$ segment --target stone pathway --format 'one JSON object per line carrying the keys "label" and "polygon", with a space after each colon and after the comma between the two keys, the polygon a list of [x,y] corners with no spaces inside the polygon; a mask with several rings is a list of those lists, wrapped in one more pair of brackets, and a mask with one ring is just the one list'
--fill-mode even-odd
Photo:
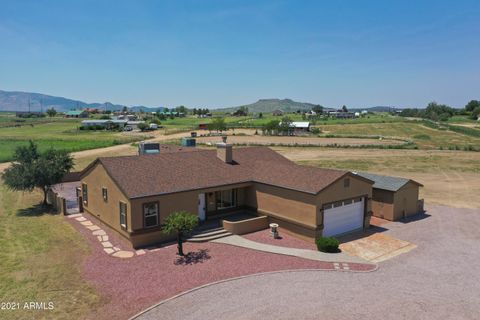
{"label": "stone pathway", "polygon": [[[222,243],[247,248],[255,250],[267,252],[298,257],[313,260],[327,262],[333,262],[335,269],[342,270],[348,270],[348,263],[359,263],[364,264],[368,263],[367,261],[358,257],[349,255],[345,253],[325,253],[313,250],[284,247],[260,243],[258,242],[252,241],[237,235],[230,236],[214,240],[211,242]],[[335,267],[335,263],[337,263],[337,267]]]}
{"label": "stone pathway", "polygon": [[75,220],[78,222],[84,227],[91,231],[93,236],[95,236],[100,243],[103,247],[103,251],[107,254],[119,258],[130,258],[136,255],[142,255],[147,252],[144,250],[137,250],[133,251],[129,250],[122,250],[114,245],[109,241],[109,237],[105,231],[85,218],[81,213],[66,216],[69,218]]}

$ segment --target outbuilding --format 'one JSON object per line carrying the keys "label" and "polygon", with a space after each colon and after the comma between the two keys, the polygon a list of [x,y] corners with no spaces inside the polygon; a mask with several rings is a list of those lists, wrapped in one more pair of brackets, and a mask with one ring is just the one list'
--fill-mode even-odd
{"label": "outbuilding", "polygon": [[394,221],[423,212],[423,199],[419,199],[419,188],[424,186],[422,184],[413,180],[404,178],[380,175],[362,172],[357,174],[374,182],[372,196],[372,206],[373,216],[392,221]]}

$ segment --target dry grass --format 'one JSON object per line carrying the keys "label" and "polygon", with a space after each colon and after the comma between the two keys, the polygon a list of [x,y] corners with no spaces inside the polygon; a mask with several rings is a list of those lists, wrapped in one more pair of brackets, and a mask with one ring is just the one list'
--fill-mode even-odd
{"label": "dry grass", "polygon": [[68,224],[63,220],[63,216],[56,215],[46,212],[42,207],[36,206],[41,199],[41,195],[36,192],[32,194],[8,191],[4,186],[0,184],[0,292],[0,302],[19,302],[22,310],[24,302],[54,302],[54,309],[45,311],[25,310],[8,311],[0,310],[0,319],[82,319],[103,302],[94,289],[85,282],[81,275],[81,265],[83,258],[88,251],[87,245],[78,233]]}
{"label": "dry grass", "polygon": [[301,164],[358,171],[367,171],[375,173],[406,177],[421,182],[425,187],[421,189],[421,193],[427,202],[457,207],[474,208],[480,208],[480,197],[477,196],[480,189],[480,153],[474,152],[427,150],[381,150],[347,149],[303,148],[273,148],[287,157]]}

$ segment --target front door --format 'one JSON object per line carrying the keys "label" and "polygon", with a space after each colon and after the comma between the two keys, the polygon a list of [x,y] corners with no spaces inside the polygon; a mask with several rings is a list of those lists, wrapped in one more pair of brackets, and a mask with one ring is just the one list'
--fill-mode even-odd
{"label": "front door", "polygon": [[205,195],[204,193],[200,193],[198,196],[198,214],[199,218],[201,221],[205,221],[206,217],[206,206]]}

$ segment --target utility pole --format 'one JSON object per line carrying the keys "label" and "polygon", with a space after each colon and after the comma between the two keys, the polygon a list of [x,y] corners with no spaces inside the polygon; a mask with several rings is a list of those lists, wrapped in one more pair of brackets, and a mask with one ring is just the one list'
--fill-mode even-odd
{"label": "utility pole", "polygon": [[28,111],[30,114],[31,108],[31,100],[29,97],[28,106]]}
{"label": "utility pole", "polygon": [[40,99],[40,101],[41,113],[43,113],[43,99]]}

